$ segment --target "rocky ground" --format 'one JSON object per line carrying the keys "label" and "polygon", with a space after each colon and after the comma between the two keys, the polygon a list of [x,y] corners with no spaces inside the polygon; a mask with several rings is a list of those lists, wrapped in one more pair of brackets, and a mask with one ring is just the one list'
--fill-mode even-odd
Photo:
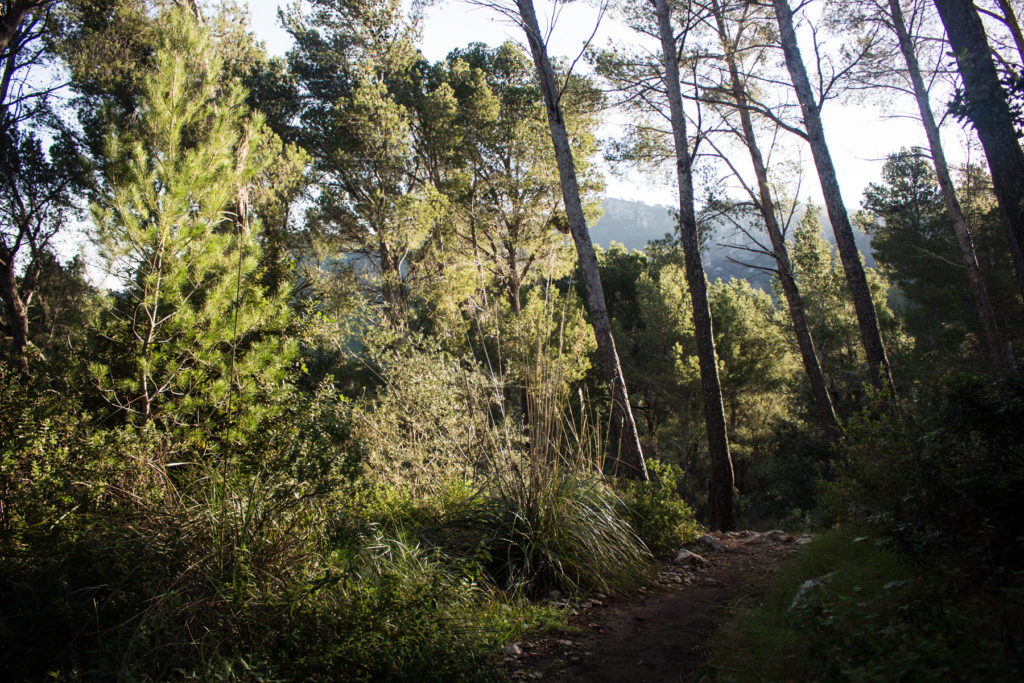
{"label": "rocky ground", "polygon": [[673,561],[663,565],[658,572],[657,583],[634,596],[612,599],[600,594],[573,606],[570,623],[580,629],[579,635],[547,635],[506,646],[505,664],[512,680],[539,680],[631,683],[702,680],[706,658],[705,643],[716,625],[734,605],[757,598],[779,560],[810,539],[773,531],[761,533],[745,531],[704,536],[695,546],[679,552]]}

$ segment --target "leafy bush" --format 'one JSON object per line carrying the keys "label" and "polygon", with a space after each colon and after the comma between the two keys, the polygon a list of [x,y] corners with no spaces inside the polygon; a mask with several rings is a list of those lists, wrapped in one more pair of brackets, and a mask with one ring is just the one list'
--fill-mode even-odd
{"label": "leafy bush", "polygon": [[334,530],[347,509],[346,490],[304,485],[297,480],[291,440],[279,441],[280,452],[266,452],[266,464],[278,468],[235,467],[233,456],[220,459],[201,452],[183,459],[184,449],[156,431],[98,431],[55,407],[52,415],[5,412],[5,432],[22,434],[3,442],[4,532],[0,549],[0,676],[6,680],[37,680],[44,677],[155,680],[183,678],[267,680],[480,680],[493,676],[497,642],[536,614],[499,615],[494,599],[472,582],[462,563],[386,537],[372,521],[362,520],[360,532],[341,539]]}
{"label": "leafy bush", "polygon": [[683,545],[694,540],[702,531],[693,511],[679,496],[679,485],[684,476],[680,467],[651,459],[646,462],[651,482],[627,481],[620,486],[622,497],[620,511],[639,537],[655,555],[664,555],[673,552]]}
{"label": "leafy bush", "polygon": [[[1003,595],[969,590],[962,575],[910,564],[885,547],[884,540],[857,535],[862,532],[852,528],[823,533],[794,558],[782,563],[761,605],[744,609],[720,628],[713,638],[709,667],[718,681],[792,680],[813,681],[916,681],[971,680],[1002,681],[1020,680],[1024,659],[1018,615],[1022,606],[1019,594]],[[795,600],[807,580],[815,580],[816,584]]]}
{"label": "leafy bush", "polygon": [[906,411],[863,415],[851,421],[842,444],[847,457],[839,484],[833,490],[836,514],[851,515],[869,522],[887,536],[898,549],[920,558],[950,551],[963,558],[991,567],[1008,566],[1018,568],[1024,557],[1019,521],[1019,503],[1024,492],[1024,373],[1016,372],[994,384],[983,378],[957,375],[943,382],[913,413]]}

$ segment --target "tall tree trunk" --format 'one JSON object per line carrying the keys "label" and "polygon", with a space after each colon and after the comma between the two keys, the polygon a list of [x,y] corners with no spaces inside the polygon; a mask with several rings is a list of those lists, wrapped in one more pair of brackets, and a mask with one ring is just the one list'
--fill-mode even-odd
{"label": "tall tree trunk", "polygon": [[944,154],[939,129],[934,117],[914,47],[905,22],[899,0],[889,0],[890,13],[901,51],[905,60],[929,144],[934,166],[946,209],[950,216],[966,271],[969,285],[994,373],[998,375],[1005,373],[1014,365],[1013,353],[1000,334],[995,315],[980,268],[971,234],[957,197]]}
{"label": "tall tree trunk", "polygon": [[648,478],[646,467],[620,364],[611,330],[596,257],[583,213],[574,163],[562,111],[559,102],[560,92],[539,27],[532,0],[517,0],[518,9],[531,51],[545,101],[551,136],[559,171],[565,208],[570,229],[576,248],[585,288],[587,306],[597,343],[599,360],[604,378],[609,387],[612,402],[611,449],[615,471],[629,477],[644,480]]}
{"label": "tall tree trunk", "polygon": [[701,259],[694,204],[691,162],[680,88],[677,51],[667,0],[654,0],[663,57],[664,78],[669,106],[675,151],[677,180],[679,192],[680,234],[684,250],[685,270],[693,307],[693,318],[711,463],[708,503],[711,530],[730,530],[733,526],[733,499],[734,471],[729,449],[713,334],[713,326],[707,295],[707,282]]}
{"label": "tall tree trunk", "polygon": [[880,332],[876,310],[854,237],[852,227],[841,194],[833,163],[825,138],[820,115],[799,49],[793,24],[792,13],[787,0],[773,0],[785,61],[799,101],[811,149],[830,221],[858,320],[859,329],[873,384],[895,395],[892,373]]}
{"label": "tall tree trunk", "polygon": [[980,16],[970,0],[934,0],[954,52],[963,83],[970,117],[984,148],[1016,272],[1019,290],[1024,298],[1024,175],[1024,156],[1017,138],[1012,116],[1007,103],[1006,93],[1000,83]]}
{"label": "tall tree trunk", "polygon": [[20,295],[15,272],[14,258],[7,245],[0,242],[0,296],[3,300],[5,313],[7,320],[7,332],[11,339],[10,356],[11,365],[16,368],[23,379],[28,378],[28,361],[26,350],[28,343],[28,320],[27,309]]}
{"label": "tall tree trunk", "polygon": [[730,75],[731,87],[740,118],[744,141],[749,153],[758,185],[758,205],[772,244],[777,272],[787,304],[804,367],[810,383],[820,424],[827,439],[832,442],[839,436],[838,423],[834,407],[816,351],[800,293],[794,275],[782,230],[779,224],[768,180],[767,170],[755,135],[745,86],[740,76],[735,54],[728,35],[723,14],[717,0],[713,0],[713,8]]}

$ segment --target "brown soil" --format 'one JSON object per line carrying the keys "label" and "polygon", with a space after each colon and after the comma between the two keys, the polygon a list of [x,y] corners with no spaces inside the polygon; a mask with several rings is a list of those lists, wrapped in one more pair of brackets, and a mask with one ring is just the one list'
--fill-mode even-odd
{"label": "brown soil", "polygon": [[560,681],[636,683],[701,680],[706,659],[706,640],[731,607],[757,598],[780,559],[791,552],[801,540],[775,531],[766,533],[736,532],[715,537],[725,546],[718,550],[694,547],[706,564],[685,566],[670,562],[659,568],[657,584],[632,597],[609,599],[601,595],[575,606],[569,623],[583,630],[579,635],[547,635],[507,646],[506,666],[512,679],[537,679]]}

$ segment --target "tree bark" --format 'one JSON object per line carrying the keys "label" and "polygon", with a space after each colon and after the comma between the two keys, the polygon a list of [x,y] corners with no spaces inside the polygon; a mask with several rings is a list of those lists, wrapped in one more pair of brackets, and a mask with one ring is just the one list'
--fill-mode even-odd
{"label": "tree bark", "polygon": [[905,60],[929,144],[934,166],[946,209],[949,214],[967,274],[969,285],[994,373],[999,376],[1010,370],[1014,364],[1013,353],[1001,335],[978,261],[972,237],[962,209],[956,195],[955,189],[944,154],[939,129],[934,117],[914,47],[905,22],[899,0],[889,0],[890,14],[901,52]]}
{"label": "tree bark", "polygon": [[771,241],[778,275],[790,315],[804,367],[810,383],[818,417],[826,438],[834,442],[839,436],[838,422],[825,377],[818,358],[798,287],[796,283],[783,233],[778,221],[768,181],[767,170],[755,134],[746,91],[740,76],[733,48],[730,44],[723,15],[718,0],[713,0],[713,8],[730,75],[731,87],[740,118],[744,141],[749,153],[758,185],[758,206]]}
{"label": "tree bark", "polygon": [[7,245],[0,242],[0,296],[3,300],[7,323],[7,334],[11,337],[10,359],[12,366],[16,368],[23,379],[28,377],[28,361],[26,350],[28,343],[28,318],[27,309],[20,295],[15,272],[14,258]]}
{"label": "tree bark", "polygon": [[517,0],[517,6],[538,74],[545,102],[550,131],[560,177],[564,204],[570,229],[576,248],[585,288],[587,306],[597,343],[599,360],[604,378],[610,389],[612,408],[611,441],[610,445],[614,471],[628,477],[644,480],[648,478],[646,467],[620,364],[611,330],[596,257],[587,227],[580,198],[577,177],[567,131],[559,101],[561,94],[541,34],[532,0]]}
{"label": "tree bark", "polygon": [[798,45],[792,18],[792,13],[787,0],[773,0],[785,61],[799,101],[809,142],[817,171],[824,199],[858,320],[859,329],[873,384],[895,396],[895,388],[892,373],[880,332],[876,310],[854,237],[852,227],[841,194],[834,167],[825,137],[819,109],[814,97]]}
{"label": "tree bark", "polygon": [[730,530],[733,526],[733,501],[734,471],[729,449],[713,334],[713,325],[707,295],[707,282],[701,259],[695,213],[691,163],[681,95],[677,53],[670,12],[666,0],[654,0],[663,57],[664,78],[669,106],[675,151],[676,171],[679,192],[680,234],[684,250],[685,270],[692,301],[694,327],[701,378],[702,394],[711,463],[708,502],[711,530]]}
{"label": "tree bark", "polygon": [[10,3],[10,8],[0,18],[0,51],[5,50],[21,23],[30,12],[47,4],[47,0],[16,0]]}
{"label": "tree bark", "polygon": [[970,117],[984,148],[1016,272],[1020,294],[1024,297],[1024,186],[1024,157],[1015,131],[1013,118],[1007,103],[1006,93],[1000,83],[980,16],[970,0],[934,0],[954,52],[963,83]]}

